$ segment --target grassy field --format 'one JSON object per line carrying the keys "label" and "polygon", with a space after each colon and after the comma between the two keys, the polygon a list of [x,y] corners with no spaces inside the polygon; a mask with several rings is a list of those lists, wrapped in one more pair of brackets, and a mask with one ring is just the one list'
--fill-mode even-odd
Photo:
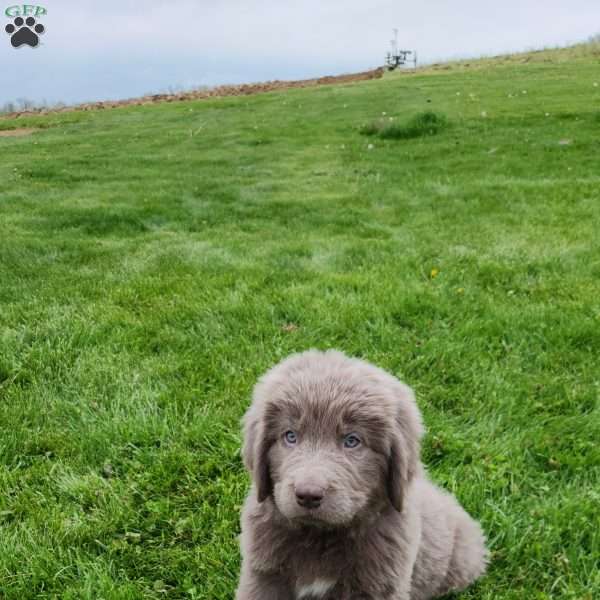
{"label": "grassy field", "polygon": [[[387,368],[415,388],[428,428],[423,454],[434,479],[454,492],[486,529],[494,557],[488,576],[460,598],[493,600],[592,599],[600,597],[600,85],[599,56],[592,49],[571,55],[554,51],[530,61],[518,59],[456,65],[364,83],[202,101],[0,120],[0,129],[43,127],[33,135],[0,139],[0,598],[130,599],[159,598],[232,599],[239,567],[238,516],[249,483],[241,465],[239,423],[256,377],[282,357],[310,347],[338,348]],[[394,139],[363,135],[364,127],[382,120],[401,125],[425,110],[444,116],[445,128],[433,135]]]}

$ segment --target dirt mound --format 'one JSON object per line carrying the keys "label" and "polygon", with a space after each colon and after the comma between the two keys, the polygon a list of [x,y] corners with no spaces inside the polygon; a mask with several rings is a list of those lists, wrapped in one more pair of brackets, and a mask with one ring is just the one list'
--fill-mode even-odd
{"label": "dirt mound", "polygon": [[132,99],[113,101],[102,101],[52,109],[29,110],[7,114],[2,118],[15,118],[21,116],[39,114],[46,114],[50,112],[64,112],[78,110],[93,110],[115,108],[125,106],[144,105],[162,102],[172,102],[230,96],[243,96],[293,88],[300,88],[324,85],[340,84],[382,78],[384,71],[382,67],[373,70],[351,74],[337,75],[304,80],[288,81],[276,80],[267,82],[235,85],[224,85],[206,89],[170,94],[154,94]]}

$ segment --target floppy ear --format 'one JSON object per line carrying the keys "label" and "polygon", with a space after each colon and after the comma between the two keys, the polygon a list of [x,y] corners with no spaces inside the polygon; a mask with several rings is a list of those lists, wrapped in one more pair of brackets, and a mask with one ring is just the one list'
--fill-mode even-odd
{"label": "floppy ear", "polygon": [[243,417],[242,422],[243,433],[242,458],[244,465],[249,472],[252,473],[254,466],[254,446],[256,441],[258,424],[258,418],[257,411],[255,406],[251,406]]}
{"label": "floppy ear", "polygon": [[254,481],[257,488],[257,498],[259,503],[263,502],[273,493],[273,484],[270,473],[270,466],[268,453],[272,443],[263,433],[258,441],[253,472]]}
{"label": "floppy ear", "polygon": [[261,504],[272,493],[273,485],[271,479],[268,454],[272,441],[267,437],[261,416],[256,406],[252,406],[248,411],[244,419],[244,442],[242,450],[242,456],[245,467],[250,473],[256,486],[258,500]]}
{"label": "floppy ear", "polygon": [[390,446],[388,461],[388,472],[387,485],[388,493],[391,503],[398,512],[402,511],[404,499],[408,487],[418,470],[420,463],[420,438],[423,432],[420,415],[415,403],[412,391],[403,385],[397,393],[399,404]]}

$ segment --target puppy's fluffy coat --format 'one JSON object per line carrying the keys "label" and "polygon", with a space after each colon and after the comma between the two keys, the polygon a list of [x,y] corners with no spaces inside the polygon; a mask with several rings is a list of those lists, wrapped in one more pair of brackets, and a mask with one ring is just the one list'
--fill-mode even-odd
{"label": "puppy's fluffy coat", "polygon": [[486,570],[487,552],[481,528],[462,508],[454,497],[435,486],[428,478],[420,460],[421,418],[411,390],[391,375],[370,364],[335,351],[310,351],[289,357],[269,371],[256,385],[251,406],[244,417],[243,460],[254,481],[242,513],[242,571],[236,600],[424,600],[466,587]]}

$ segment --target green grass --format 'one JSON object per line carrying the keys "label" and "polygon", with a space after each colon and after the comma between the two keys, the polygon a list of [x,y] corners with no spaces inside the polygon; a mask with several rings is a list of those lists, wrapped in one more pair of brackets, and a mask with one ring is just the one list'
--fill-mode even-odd
{"label": "green grass", "polygon": [[[232,599],[239,567],[238,516],[249,483],[240,462],[238,424],[258,374],[289,353],[311,347],[338,348],[381,365],[415,387],[428,429],[423,454],[434,479],[452,491],[484,525],[494,554],[489,574],[461,598],[493,600],[592,599],[600,596],[600,416],[599,411],[600,299],[600,80],[596,54],[566,56],[554,50],[546,60],[486,62],[486,68],[459,66],[351,85],[295,90],[256,96],[0,120],[0,129],[34,125],[45,129],[28,137],[0,139],[0,597],[89,599],[185,598]],[[426,109],[446,115],[452,126],[434,135],[405,140],[366,138],[359,128],[385,115],[402,123]]]}
{"label": "green grass", "polygon": [[381,118],[368,124],[361,129],[361,133],[367,135],[376,136],[382,139],[394,139],[403,140],[426,136],[434,135],[445,129],[448,125],[447,118],[442,114],[431,111],[423,111],[412,116],[405,123],[398,123],[394,121],[394,117],[385,118]]}

